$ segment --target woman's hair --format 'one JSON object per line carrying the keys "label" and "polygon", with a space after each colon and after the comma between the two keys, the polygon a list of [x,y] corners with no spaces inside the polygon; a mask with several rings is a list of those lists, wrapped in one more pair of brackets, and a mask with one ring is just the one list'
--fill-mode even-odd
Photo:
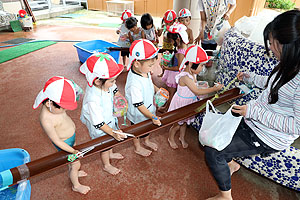
{"label": "woman's hair", "polygon": [[137,25],[138,20],[134,17],[130,17],[126,19],[125,24],[126,28],[129,29],[133,28],[134,26],[138,26]]}
{"label": "woman's hair", "polygon": [[[50,100],[55,108],[61,109],[60,108],[62,107],[60,106],[56,103],[54,101]],[[49,98],[45,99],[42,103],[44,105],[48,100],[49,102]]]}
{"label": "woman's hair", "polygon": [[292,10],[286,12],[279,15],[271,22],[265,28],[263,33],[265,46],[267,53],[269,53],[268,42],[271,37],[279,42],[282,46],[279,64],[273,69],[268,79],[265,87],[267,87],[272,76],[276,73],[275,77],[271,85],[268,103],[273,104],[278,101],[278,92],[281,87],[285,84],[291,80],[299,73],[300,67],[300,10]]}
{"label": "woman's hair", "polygon": [[[174,33],[168,32],[167,34],[167,38],[170,39],[172,39],[174,42],[174,44],[173,44],[175,48],[174,49],[174,56],[177,52],[177,47],[179,44],[178,45],[176,41],[179,37],[182,44],[182,42],[183,42],[181,37],[178,33]],[[171,62],[173,66],[175,57],[175,55],[174,57],[173,55],[172,60]]]}
{"label": "woman's hair", "polygon": [[146,13],[142,15],[141,20],[141,24],[142,28],[146,30],[146,26],[151,25],[153,26],[153,19],[151,15],[148,13]]}

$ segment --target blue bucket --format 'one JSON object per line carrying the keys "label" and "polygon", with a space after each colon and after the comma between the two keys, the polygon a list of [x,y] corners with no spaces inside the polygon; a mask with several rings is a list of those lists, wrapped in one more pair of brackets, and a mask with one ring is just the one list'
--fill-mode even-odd
{"label": "blue bucket", "polygon": [[84,63],[87,59],[88,57],[97,52],[101,52],[110,54],[115,60],[118,64],[119,62],[119,58],[120,52],[118,51],[110,51],[106,48],[111,47],[119,47],[119,46],[112,43],[101,40],[92,40],[90,41],[80,42],[74,45],[74,47],[76,47],[78,55],[80,62]]}
{"label": "blue bucket", "polygon": [[0,200],[30,200],[31,190],[31,186],[29,180],[25,181],[24,181],[18,184],[7,188],[8,187],[2,187],[3,185],[6,186],[6,183],[9,182],[9,177],[13,177],[12,176],[9,169],[19,166],[26,163],[30,162],[30,156],[27,151],[23,149],[15,148],[11,149],[8,149],[0,150]]}

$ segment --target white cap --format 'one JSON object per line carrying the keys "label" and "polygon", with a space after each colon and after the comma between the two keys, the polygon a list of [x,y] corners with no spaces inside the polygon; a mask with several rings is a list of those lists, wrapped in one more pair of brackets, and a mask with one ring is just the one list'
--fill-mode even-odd
{"label": "white cap", "polygon": [[153,58],[157,56],[159,49],[150,41],[145,39],[141,39],[139,40],[135,40],[131,45],[130,50],[129,48],[130,53],[129,58],[129,63],[127,67],[127,70],[129,70],[134,60],[145,60]]}
{"label": "white cap", "polygon": [[90,87],[93,85],[93,81],[97,78],[105,79],[109,79],[119,75],[122,71],[124,68],[124,66],[120,64],[117,64],[113,57],[110,55],[106,53],[97,53],[92,55],[88,58],[84,64],[82,64],[79,71],[85,75],[87,80]]}
{"label": "white cap", "polygon": [[76,109],[77,105],[76,98],[76,93],[73,82],[69,80],[64,77],[59,76],[55,76],[51,78],[46,82],[46,83],[43,90],[40,91],[36,98],[34,103],[33,108],[34,109],[38,108],[39,106],[44,100],[49,99],[53,101],[63,108],[65,109],[72,110]]}
{"label": "white cap", "polygon": [[191,13],[188,9],[184,8],[180,10],[179,13],[179,17],[182,18],[187,17],[191,17]]}
{"label": "white cap", "polygon": [[179,68],[179,72],[180,71],[185,68],[185,66],[184,68],[186,62],[191,62],[197,64],[201,63],[205,63],[212,57],[207,56],[207,55],[204,49],[197,45],[192,45],[194,46],[190,46],[186,51],[184,59],[183,59]]}
{"label": "white cap", "polygon": [[184,25],[180,23],[175,23],[172,25],[167,27],[167,30],[171,33],[178,33],[181,37],[184,43],[187,44],[189,43],[188,35],[186,31],[187,29],[188,28]]}

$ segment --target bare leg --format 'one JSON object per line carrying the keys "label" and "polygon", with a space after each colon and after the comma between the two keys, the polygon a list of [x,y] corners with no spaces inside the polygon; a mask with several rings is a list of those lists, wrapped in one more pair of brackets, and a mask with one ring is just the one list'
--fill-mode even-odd
{"label": "bare leg", "polygon": [[109,158],[112,159],[123,159],[124,157],[119,153],[113,153],[113,151],[111,148],[109,151]]}
{"label": "bare leg", "polygon": [[82,194],[85,194],[89,192],[90,191],[90,187],[83,185],[80,184],[78,178],[80,166],[81,166],[80,161],[76,161],[76,162],[70,164],[70,169],[69,174],[72,185],[73,185],[72,188],[73,191],[78,192]]}
{"label": "bare leg", "polygon": [[103,152],[101,153],[101,157],[103,164],[104,165],[103,170],[113,175],[115,175],[119,173],[120,171],[120,170],[110,164],[110,152],[108,151]]}
{"label": "bare leg", "polygon": [[145,137],[145,145],[155,151],[157,151],[158,147],[156,143],[150,142],[150,135],[149,135]]}
{"label": "bare leg", "polygon": [[184,124],[180,126],[180,135],[179,140],[181,141],[183,148],[187,148],[188,147],[188,143],[186,143],[184,136],[185,138],[185,136],[187,125],[185,122]]}
{"label": "bare leg", "polygon": [[153,152],[149,150],[142,147],[140,143],[140,139],[138,138],[134,138],[133,140],[135,148],[135,153],[139,154],[140,155],[145,157],[150,156],[150,154]]}
{"label": "bare leg", "polygon": [[228,167],[229,165],[231,175],[235,172],[239,170],[240,169],[240,165],[236,162],[232,160],[232,161],[228,163]]}
{"label": "bare leg", "polygon": [[175,149],[179,148],[178,147],[175,141],[175,137],[174,139],[176,133],[180,128],[180,126],[176,123],[174,124],[173,124],[169,131],[169,134],[168,141],[171,147],[171,148]]}
{"label": "bare leg", "polygon": [[231,200],[233,199],[231,195],[231,190],[227,191],[219,191],[221,192],[217,195],[213,197],[206,199],[209,200]]}

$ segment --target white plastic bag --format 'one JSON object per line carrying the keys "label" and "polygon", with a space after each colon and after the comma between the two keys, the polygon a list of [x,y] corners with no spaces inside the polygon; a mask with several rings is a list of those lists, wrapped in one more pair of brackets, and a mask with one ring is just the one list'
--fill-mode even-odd
{"label": "white plastic bag", "polygon": [[[223,150],[223,149],[229,145],[236,130],[242,118],[242,116],[236,117],[231,114],[232,106],[224,115],[222,114],[218,114],[215,109],[211,102],[211,101],[208,100],[206,104],[206,114],[205,114],[201,128],[199,132],[199,139],[200,143],[204,146],[208,146],[216,149],[219,151]],[[209,106],[213,107],[212,108],[212,112],[209,111]]]}
{"label": "white plastic bag", "polygon": [[214,36],[214,39],[219,46],[221,46],[222,45],[225,33],[231,28],[231,26],[227,20],[226,19],[223,23],[223,24],[222,28],[218,31],[216,33]]}

